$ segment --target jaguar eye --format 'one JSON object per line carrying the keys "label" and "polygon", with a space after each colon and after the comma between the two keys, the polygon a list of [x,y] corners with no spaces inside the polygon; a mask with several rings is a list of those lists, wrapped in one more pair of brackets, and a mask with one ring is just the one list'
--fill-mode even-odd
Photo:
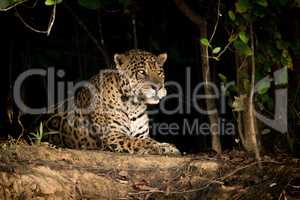
{"label": "jaguar eye", "polygon": [[142,75],[146,75],[146,72],[143,70],[139,70],[138,73]]}
{"label": "jaguar eye", "polygon": [[143,70],[139,70],[136,75],[137,78],[140,79],[145,79],[147,76],[146,72]]}

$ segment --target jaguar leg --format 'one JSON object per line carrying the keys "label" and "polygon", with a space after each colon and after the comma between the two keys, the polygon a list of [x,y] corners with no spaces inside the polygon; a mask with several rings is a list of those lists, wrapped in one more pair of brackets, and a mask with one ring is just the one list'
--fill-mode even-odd
{"label": "jaguar leg", "polygon": [[115,152],[127,153],[144,154],[149,154],[170,155],[179,155],[180,151],[173,145],[166,143],[160,143],[150,138],[137,138],[128,136],[122,133],[116,132],[111,132],[113,133],[109,133],[109,137],[104,137],[103,140],[105,150],[107,150]]}

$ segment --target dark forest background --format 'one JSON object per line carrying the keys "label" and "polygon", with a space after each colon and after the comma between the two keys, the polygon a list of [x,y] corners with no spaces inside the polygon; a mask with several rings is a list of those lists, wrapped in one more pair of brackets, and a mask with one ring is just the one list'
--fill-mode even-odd
{"label": "dark forest background", "polygon": [[[29,1],[7,11],[0,13],[1,85],[0,135],[4,137],[8,135],[18,136],[18,125],[10,125],[7,115],[8,110],[17,111],[10,98],[12,94],[12,87],[19,74],[28,69],[53,67],[57,70],[62,69],[66,71],[66,76],[57,81],[77,81],[87,79],[102,69],[111,67],[114,53],[121,53],[130,49],[137,48],[156,53],[167,52],[168,58],[165,69],[167,81],[173,80],[179,83],[186,91],[186,69],[191,69],[191,88],[195,87],[202,79],[200,31],[198,27],[183,14],[172,0],[138,0],[85,1],[65,0],[57,6],[54,26],[49,36],[29,30],[24,24],[22,20],[39,30],[47,29],[52,10],[52,6],[45,6],[44,1]],[[240,11],[235,3],[242,5],[243,1],[221,1],[217,30],[213,41],[215,45],[225,48],[232,30],[239,32],[244,23],[251,23],[255,29],[255,36],[258,42],[256,47],[257,79],[264,76],[281,67],[289,67],[289,82],[287,86],[289,91],[288,133],[283,134],[272,130],[268,134],[262,135],[262,142],[265,150],[270,152],[281,151],[296,153],[300,152],[299,124],[299,80],[300,46],[299,1],[278,0],[274,1],[249,1],[253,12],[246,18],[245,13]],[[233,43],[219,60],[211,59],[210,65],[212,81],[218,84],[224,79],[237,81],[235,49],[239,49],[238,43]],[[201,135],[180,135],[158,135],[152,136],[160,141],[173,142],[182,151],[193,153],[210,149],[210,137]],[[47,96],[46,87],[46,80],[39,77],[34,77],[27,81],[22,91],[23,98],[28,105],[38,107],[46,105]],[[212,33],[218,17],[218,1],[186,0],[185,2],[200,16],[204,17],[207,22],[208,36]],[[208,121],[207,116],[200,114],[191,106],[191,113],[176,113],[172,115],[166,115],[161,112],[151,116],[153,122],[160,123],[175,123],[182,125],[185,118],[192,123],[196,119],[202,122]],[[278,32],[292,62],[282,66],[284,62],[274,63],[281,59],[282,53],[278,53],[278,48],[271,45],[277,43],[268,32]],[[241,145],[236,142],[238,134],[220,137],[224,149],[242,149]],[[268,88],[267,97],[256,100],[265,106],[262,111],[272,111],[272,103],[273,93],[272,88]],[[226,114],[221,114],[220,118],[228,122],[236,123],[235,116],[232,107],[228,104]],[[242,16],[238,24],[234,23],[229,10],[235,11],[236,17]],[[227,97],[229,102],[237,93],[233,92]],[[170,100],[167,106],[174,107],[177,103]],[[260,11],[261,18],[251,15],[255,12]],[[172,88],[168,88],[169,95],[177,91]],[[181,125],[179,134],[184,132]],[[183,101],[184,106],[191,102]],[[96,45],[93,37],[98,41]],[[264,2],[268,2],[267,7]]]}

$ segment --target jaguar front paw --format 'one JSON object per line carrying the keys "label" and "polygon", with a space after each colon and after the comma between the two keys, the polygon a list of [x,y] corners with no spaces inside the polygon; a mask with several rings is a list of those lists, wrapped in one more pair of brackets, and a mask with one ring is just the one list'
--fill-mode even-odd
{"label": "jaguar front paw", "polygon": [[167,143],[159,143],[158,148],[159,148],[158,152],[159,150],[159,154],[166,155],[180,155],[181,153],[174,145]]}

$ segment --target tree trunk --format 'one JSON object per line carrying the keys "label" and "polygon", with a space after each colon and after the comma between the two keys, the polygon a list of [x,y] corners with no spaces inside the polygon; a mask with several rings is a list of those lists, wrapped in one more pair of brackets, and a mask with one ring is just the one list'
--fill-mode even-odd
{"label": "tree trunk", "polygon": [[[185,15],[193,22],[198,26],[200,34],[200,38],[208,38],[207,28],[207,24],[206,20],[201,17],[193,12],[185,3],[183,0],[175,0],[175,4],[177,5],[178,9],[182,11],[184,15]],[[203,80],[205,84],[204,85],[204,91],[206,96],[211,96],[215,95],[211,87],[209,87],[209,83],[211,83],[211,78],[209,62],[208,46],[201,45],[201,52],[202,72]],[[206,103],[207,111],[209,112],[214,110],[215,112],[211,113],[207,114],[210,116],[209,117],[210,126],[213,127],[219,127],[219,119],[218,121],[219,115],[217,109],[217,107],[214,99],[210,98],[206,98]],[[212,127],[211,131],[212,137],[211,136],[212,149],[218,153],[222,153],[220,138],[219,128],[212,130]]]}
{"label": "tree trunk", "polygon": [[255,75],[254,42],[252,24],[250,28],[251,43],[252,55],[248,57],[241,56],[237,50],[235,50],[235,57],[237,68],[236,66],[237,72],[237,81],[238,93],[239,97],[245,96],[244,103],[244,110],[242,113],[238,113],[237,123],[240,137],[242,144],[246,151],[250,152],[255,154],[257,159],[260,160],[259,152],[260,148],[259,144],[257,137],[258,136],[257,129],[257,124],[255,115],[254,100]]}
{"label": "tree trunk", "polygon": [[[205,82],[204,87],[205,95],[209,96],[210,95],[215,95],[213,92],[212,88],[207,84],[211,82],[211,78],[209,62],[208,46],[201,45],[202,70],[203,80]],[[219,127],[219,121],[218,119],[219,117],[216,104],[214,99],[208,98],[206,98],[206,103],[207,111],[211,111],[214,110],[215,112],[208,114],[209,116],[209,120],[211,127],[212,127]],[[220,154],[222,150],[221,148],[220,137],[219,128],[214,129],[214,130],[211,128],[211,132],[212,136],[211,135],[212,149]],[[198,28],[200,28],[200,38],[208,38],[207,29],[207,25],[206,21],[203,21],[202,26]]]}

